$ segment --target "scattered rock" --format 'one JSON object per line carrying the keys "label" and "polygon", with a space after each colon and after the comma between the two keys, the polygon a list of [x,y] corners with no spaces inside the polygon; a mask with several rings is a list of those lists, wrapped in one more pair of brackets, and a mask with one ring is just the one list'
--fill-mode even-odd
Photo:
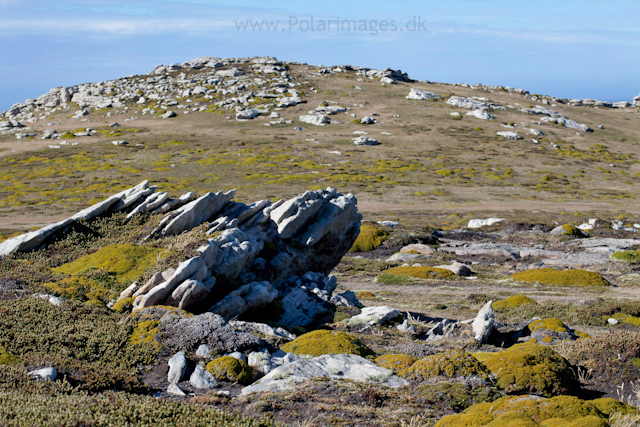
{"label": "scattered rock", "polygon": [[28,375],[32,376],[39,379],[44,380],[54,381],[56,379],[57,375],[57,371],[55,368],[51,367],[47,367],[43,368],[31,371],[28,372]]}
{"label": "scattered rock", "polygon": [[470,220],[467,226],[467,228],[480,228],[485,226],[489,226],[494,224],[506,220],[503,218],[489,218],[485,220],[479,219],[474,219]]}
{"label": "scattered rock", "polygon": [[301,115],[299,118],[300,121],[304,123],[320,126],[323,126],[331,122],[330,121],[328,117],[328,116],[322,114],[318,114],[316,115]]}
{"label": "scattered rock", "polygon": [[292,389],[297,384],[313,378],[328,378],[336,380],[342,380],[346,379],[361,382],[378,384],[391,387],[401,387],[408,384],[405,380],[394,375],[392,371],[381,367],[357,355],[346,354],[323,355],[312,359],[301,359],[277,368],[255,383],[243,389],[240,395],[246,395],[256,392],[278,392]]}
{"label": "scattered rock", "polygon": [[371,146],[380,145],[379,141],[375,139],[363,136],[359,136],[361,137],[354,138],[353,141],[355,145],[364,145]]}
{"label": "scattered rock", "polygon": [[494,327],[495,315],[493,308],[491,306],[493,301],[488,301],[478,313],[472,324],[472,330],[476,340],[481,344],[486,343]]}
{"label": "scattered rock", "polygon": [[373,324],[378,324],[382,325],[387,323],[402,316],[399,310],[386,306],[375,306],[373,307],[364,307],[359,314],[343,321],[344,323],[349,325],[362,324],[372,325]]}
{"label": "scattered rock", "polygon": [[168,378],[169,383],[177,383],[181,381],[186,371],[187,367],[187,362],[183,351],[180,351],[171,357],[168,362],[169,367]]}
{"label": "scattered rock", "polygon": [[200,365],[196,365],[195,369],[190,377],[189,382],[194,388],[204,390],[209,390],[217,387],[217,382],[214,376]]}
{"label": "scattered rock", "polygon": [[170,383],[167,389],[167,394],[180,397],[185,397],[186,395],[180,388],[177,384],[173,383]]}
{"label": "scattered rock", "polygon": [[423,90],[414,88],[411,88],[410,92],[406,97],[406,99],[415,100],[437,100],[440,98],[437,94]]}
{"label": "scattered rock", "polygon": [[482,120],[492,120],[496,118],[485,110],[473,110],[475,111],[471,111],[466,114],[468,116],[472,116]]}
{"label": "scattered rock", "polygon": [[522,137],[517,134],[517,132],[514,132],[505,131],[501,132],[497,132],[497,134],[505,138],[505,139],[514,140],[519,140],[523,139]]}

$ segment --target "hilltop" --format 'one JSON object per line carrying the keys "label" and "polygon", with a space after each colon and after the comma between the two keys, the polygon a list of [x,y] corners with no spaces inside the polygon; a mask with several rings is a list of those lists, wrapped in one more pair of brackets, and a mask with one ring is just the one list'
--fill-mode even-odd
{"label": "hilltop", "polygon": [[[239,196],[249,201],[262,195],[294,195],[304,190],[332,186],[358,194],[361,210],[380,220],[386,214],[406,221],[416,216],[441,224],[440,214],[503,216],[581,214],[585,218],[602,213],[612,216],[639,213],[635,203],[640,174],[637,155],[640,138],[638,100],[613,104],[591,100],[565,100],[508,87],[412,81],[404,72],[348,66],[322,67],[278,61],[270,57],[222,59],[206,57],[179,64],[159,66],[147,74],[50,90],[48,94],[17,104],[0,116],[0,162],[4,173],[0,177],[0,228],[8,231],[45,224],[53,208],[63,216],[112,192],[114,181],[123,190],[144,179],[163,183],[168,191],[238,188]],[[354,146],[354,139],[362,136],[380,142],[375,146]],[[414,96],[421,99],[406,99],[413,88],[435,94]]]}

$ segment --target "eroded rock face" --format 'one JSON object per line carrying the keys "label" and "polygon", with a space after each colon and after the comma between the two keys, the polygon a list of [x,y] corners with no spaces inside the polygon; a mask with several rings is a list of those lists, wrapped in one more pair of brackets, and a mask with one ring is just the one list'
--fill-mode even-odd
{"label": "eroded rock face", "polygon": [[[319,314],[332,310],[331,297],[337,281],[326,277],[351,247],[359,233],[361,216],[358,212],[356,198],[350,194],[344,195],[331,188],[307,192],[289,200],[274,202],[262,200],[248,205],[232,201],[235,191],[206,193],[197,199],[191,192],[173,200],[145,181],[135,187],[119,193],[63,221],[3,242],[0,246],[0,254],[34,249],[63,234],[66,227],[81,219],[89,219],[118,212],[127,213],[126,222],[135,214],[148,213],[164,214],[163,218],[146,239],[160,239],[190,231],[196,227],[203,227],[211,238],[196,251],[198,255],[155,275],[143,286],[129,286],[118,299],[134,297],[133,307],[135,311],[161,304],[198,312],[209,310],[230,319],[261,308],[278,298],[283,302],[283,326],[308,326]],[[217,285],[222,277],[226,287],[219,293]]]}

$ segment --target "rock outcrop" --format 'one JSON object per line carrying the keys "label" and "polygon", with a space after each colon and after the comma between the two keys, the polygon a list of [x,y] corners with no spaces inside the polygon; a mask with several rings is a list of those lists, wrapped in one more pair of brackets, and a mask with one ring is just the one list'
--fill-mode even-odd
{"label": "rock outcrop", "polygon": [[[321,314],[332,310],[331,298],[337,280],[325,277],[347,252],[359,234],[361,215],[357,212],[356,199],[352,194],[344,195],[331,188],[308,192],[286,201],[271,202],[264,200],[249,205],[232,201],[235,191],[207,193],[196,199],[190,192],[178,199],[169,199],[167,193],[155,193],[156,187],[145,182],[115,195],[74,215],[66,220],[8,240],[0,244],[0,254],[32,250],[63,234],[66,227],[80,220],[90,220],[98,216],[121,212],[128,213],[125,222],[137,213],[165,213],[163,218],[147,239],[159,239],[183,233],[204,225],[210,238],[197,251],[198,255],[155,275],[144,286],[131,285],[117,299],[135,298],[132,306],[137,310],[156,305],[167,305],[187,310],[212,311],[230,319],[264,307],[277,298],[281,300],[283,311],[281,323],[286,326],[308,326]],[[215,291],[220,278],[231,288],[226,295]],[[195,321],[183,319],[186,324]]]}

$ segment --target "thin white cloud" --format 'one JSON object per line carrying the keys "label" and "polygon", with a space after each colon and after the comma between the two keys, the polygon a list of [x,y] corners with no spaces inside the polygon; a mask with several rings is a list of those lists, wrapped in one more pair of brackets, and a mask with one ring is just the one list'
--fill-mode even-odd
{"label": "thin white cloud", "polygon": [[87,19],[68,21],[69,20],[47,19],[23,20],[0,20],[0,31],[8,31],[32,34],[89,33],[119,35],[137,35],[179,32],[213,31],[218,30],[235,29],[234,21],[219,21],[199,19],[155,20],[103,20]]}
{"label": "thin white cloud", "polygon": [[537,42],[562,43],[566,44],[585,43],[620,43],[625,30],[612,32],[608,30],[574,31],[533,31],[524,29],[520,31],[509,31],[486,28],[443,28],[430,31],[430,34],[436,36],[443,35],[469,34],[504,39]]}

